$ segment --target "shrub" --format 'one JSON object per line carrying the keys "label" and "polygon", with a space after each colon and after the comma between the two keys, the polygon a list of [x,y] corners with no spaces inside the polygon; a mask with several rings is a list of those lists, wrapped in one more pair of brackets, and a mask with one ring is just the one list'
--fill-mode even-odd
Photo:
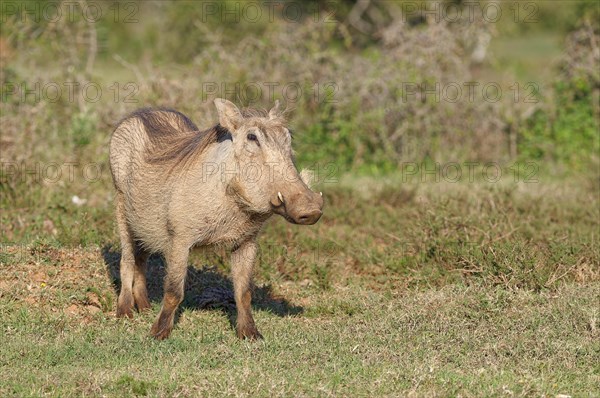
{"label": "shrub", "polygon": [[526,123],[520,134],[520,154],[523,158],[539,160],[543,159],[564,163],[568,166],[580,169],[597,163],[600,150],[600,115],[599,104],[600,82],[600,49],[598,45],[600,38],[598,29],[586,23],[569,35],[566,42],[566,54],[561,64],[559,77],[554,84],[554,94],[553,101],[533,114]]}

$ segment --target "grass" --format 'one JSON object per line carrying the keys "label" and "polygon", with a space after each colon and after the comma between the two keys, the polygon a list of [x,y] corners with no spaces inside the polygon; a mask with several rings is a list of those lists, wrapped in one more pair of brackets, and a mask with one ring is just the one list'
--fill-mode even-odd
{"label": "grass", "polygon": [[[548,68],[548,65],[557,64],[562,54],[562,48],[564,37],[558,34],[551,34],[546,32],[542,33],[511,37],[502,37],[491,42],[490,50],[498,68],[517,77],[521,83],[532,82],[551,82],[554,77],[552,68]],[[541,87],[544,89],[550,89],[546,87]]]}
{"label": "grass", "polygon": [[[160,257],[152,257],[149,275],[153,309],[128,321],[114,319],[119,252],[110,206],[96,210],[49,205],[50,211],[27,215],[16,210],[22,226],[3,223],[3,234],[21,238],[3,246],[0,258],[0,302],[4,339],[0,352],[0,396],[422,396],[599,396],[600,376],[599,272],[597,182],[593,179],[520,185],[510,181],[462,183],[400,184],[397,176],[380,179],[348,176],[322,188],[328,201],[325,216],[315,227],[298,228],[275,218],[265,230],[257,273],[254,303],[256,321],[266,340],[256,343],[238,341],[232,328],[234,316],[226,253],[194,253],[189,269],[185,300],[171,339],[157,343],[147,335],[159,308],[164,264]],[[67,232],[44,228],[44,218]]]}
{"label": "grass", "polygon": [[[340,24],[286,23],[278,19],[257,37],[253,26],[200,24],[195,3],[171,5],[159,2],[140,7],[139,23],[81,23],[35,24],[32,18],[8,18],[0,35],[2,84],[98,83],[105,94],[95,103],[76,90],[73,101],[64,92],[58,102],[16,92],[1,101],[0,249],[0,397],[74,397],[323,396],[600,397],[600,176],[594,142],[581,131],[593,133],[597,122],[597,77],[588,77],[590,101],[578,91],[564,91],[565,104],[555,102],[555,81],[573,85],[555,63],[565,55],[564,31],[578,12],[577,3],[540,3],[540,24],[514,26],[509,9],[490,44],[489,57],[481,66],[468,62],[470,41],[484,26],[441,28],[430,24],[400,31],[401,42],[383,45],[376,36],[368,39]],[[161,105],[178,108],[204,127],[216,119],[210,96],[204,98],[204,82],[245,83],[264,81],[339,84],[340,91],[312,101],[309,93],[292,109],[299,163],[319,167],[325,199],[325,214],[316,226],[296,227],[275,216],[265,227],[256,272],[253,305],[257,326],[266,339],[252,343],[235,338],[235,311],[226,250],[191,254],[185,294],[171,338],[157,343],[148,334],[159,309],[165,265],[159,255],[150,258],[149,291],[153,309],[130,320],[115,319],[120,251],[113,210],[114,195],[108,165],[107,141],[114,122],[137,107]],[[404,82],[501,82],[505,102],[450,102],[402,101],[395,94]],[[400,162],[418,161],[421,170],[449,160],[463,161],[459,183],[397,168]],[[560,109],[534,118],[531,103],[513,101],[511,85],[518,81],[525,97],[527,81],[540,84],[540,109]],[[593,71],[593,47],[581,44],[568,58]],[[487,160],[503,167],[503,178],[491,184],[481,175]],[[135,82],[137,103],[127,102],[126,83]],[[513,171],[508,164],[519,159],[537,167]],[[472,181],[466,160],[479,161]],[[370,90],[386,81],[389,93]],[[111,88],[117,82],[122,90],[116,98]],[[355,38],[356,52],[345,48]],[[264,98],[255,105],[272,104]]]}

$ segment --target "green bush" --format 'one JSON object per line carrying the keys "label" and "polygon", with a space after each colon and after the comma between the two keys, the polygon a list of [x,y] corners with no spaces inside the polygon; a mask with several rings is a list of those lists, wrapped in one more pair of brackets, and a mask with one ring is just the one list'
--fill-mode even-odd
{"label": "green bush", "polygon": [[527,121],[520,133],[519,151],[522,159],[533,160],[552,160],[576,169],[580,169],[598,161],[600,150],[600,114],[598,101],[600,89],[600,76],[598,70],[597,44],[600,36],[596,27],[585,24],[569,35],[567,42],[567,51],[561,67],[559,78],[553,85],[554,95],[550,106],[537,110]]}

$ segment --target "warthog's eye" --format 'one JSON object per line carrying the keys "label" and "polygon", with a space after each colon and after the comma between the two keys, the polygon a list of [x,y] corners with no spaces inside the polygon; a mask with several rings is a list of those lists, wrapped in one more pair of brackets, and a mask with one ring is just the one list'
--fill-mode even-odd
{"label": "warthog's eye", "polygon": [[254,141],[258,144],[259,144],[258,139],[256,135],[252,133],[250,133],[247,135],[247,139],[250,141]]}

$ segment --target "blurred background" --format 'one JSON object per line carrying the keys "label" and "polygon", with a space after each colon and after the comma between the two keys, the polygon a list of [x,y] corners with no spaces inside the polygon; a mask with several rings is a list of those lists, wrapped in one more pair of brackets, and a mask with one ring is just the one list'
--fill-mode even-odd
{"label": "blurred background", "polygon": [[313,169],[324,191],[331,191],[330,207],[356,206],[334,196],[345,186],[365,190],[392,186],[392,199],[394,209],[410,199],[411,186],[423,182],[541,182],[580,178],[596,193],[599,163],[599,10],[597,1],[425,1],[325,0],[260,2],[226,1],[67,1],[63,2],[7,1],[1,7],[1,146],[2,238],[8,242],[48,241],[71,245],[116,241],[112,217],[112,188],[107,160],[107,144],[115,123],[127,113],[145,106],[165,106],[180,110],[205,129],[216,122],[213,98],[225,97],[242,106],[269,108],[277,98],[287,106],[299,166]]}
{"label": "blurred background", "polygon": [[395,171],[404,162],[492,161],[504,165],[516,161],[544,162],[544,169],[553,171],[598,166],[598,89],[599,85],[598,4],[594,1],[411,1],[340,0],[334,1],[281,1],[269,3],[232,1],[8,2],[2,4],[2,34],[0,38],[2,85],[2,161],[56,160],[52,148],[59,148],[66,160],[85,162],[106,159],[105,144],[115,121],[136,107],[161,105],[178,108],[201,126],[209,126],[216,119],[210,102],[219,95],[245,106],[269,107],[276,98],[287,104],[297,137],[296,146],[301,165],[334,162],[339,172],[352,171],[375,173]]}

